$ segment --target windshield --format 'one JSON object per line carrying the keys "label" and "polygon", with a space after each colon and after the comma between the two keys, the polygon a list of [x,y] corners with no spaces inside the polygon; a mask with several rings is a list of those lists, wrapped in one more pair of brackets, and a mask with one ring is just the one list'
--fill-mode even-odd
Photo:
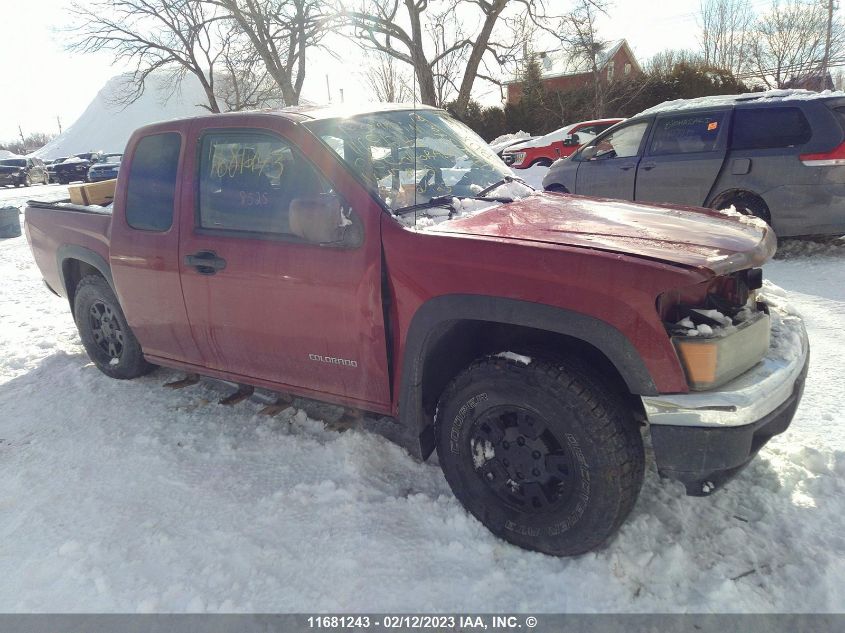
{"label": "windshield", "polygon": [[101,162],[104,163],[120,163],[122,159],[122,154],[110,154],[105,156],[104,156]]}
{"label": "windshield", "polygon": [[442,112],[404,110],[368,114],[345,118],[319,120],[307,123],[307,127],[337,153],[351,169],[367,183],[390,210],[396,210],[427,202],[432,198],[441,196],[472,197],[513,174],[484,141],[468,128]]}
{"label": "windshield", "polygon": [[6,159],[4,160],[0,160],[0,165],[7,166],[22,167],[26,167],[26,159]]}

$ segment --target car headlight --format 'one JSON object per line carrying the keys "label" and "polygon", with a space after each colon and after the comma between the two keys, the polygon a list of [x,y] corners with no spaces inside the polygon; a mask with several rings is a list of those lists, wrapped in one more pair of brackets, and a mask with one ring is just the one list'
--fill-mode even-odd
{"label": "car headlight", "polygon": [[514,162],[517,163],[521,163],[525,160],[526,156],[526,152],[516,152],[514,156]]}
{"label": "car headlight", "polygon": [[748,370],[763,358],[769,348],[770,336],[770,316],[764,312],[759,312],[753,318],[731,327],[731,331],[721,336],[706,338],[691,336],[675,336],[671,338],[684,368],[690,388],[695,391],[711,389],[723,385]]}

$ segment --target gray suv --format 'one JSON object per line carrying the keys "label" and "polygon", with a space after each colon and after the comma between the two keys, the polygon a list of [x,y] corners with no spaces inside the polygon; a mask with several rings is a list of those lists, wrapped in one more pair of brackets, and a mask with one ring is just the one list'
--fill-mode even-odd
{"label": "gray suv", "polygon": [[721,209],[734,205],[739,212],[755,215],[767,221],[779,236],[845,234],[845,96],[841,93],[816,93],[780,90],[767,92],[674,101],[658,105],[609,129],[566,159],[555,161],[543,181],[545,190],[646,202],[662,202]]}

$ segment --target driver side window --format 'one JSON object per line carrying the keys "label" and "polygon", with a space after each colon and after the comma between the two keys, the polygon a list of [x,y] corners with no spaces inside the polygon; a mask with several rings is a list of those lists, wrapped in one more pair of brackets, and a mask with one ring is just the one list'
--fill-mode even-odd
{"label": "driver side window", "polygon": [[649,121],[644,121],[620,128],[611,133],[596,140],[590,147],[595,147],[595,154],[587,160],[601,160],[606,159],[632,157],[637,155],[643,138],[649,126]]}
{"label": "driver side window", "polygon": [[200,165],[198,226],[203,229],[287,236],[314,243],[336,243],[342,241],[346,226],[351,224],[331,186],[295,148],[281,138],[261,132],[218,132],[203,136]]}

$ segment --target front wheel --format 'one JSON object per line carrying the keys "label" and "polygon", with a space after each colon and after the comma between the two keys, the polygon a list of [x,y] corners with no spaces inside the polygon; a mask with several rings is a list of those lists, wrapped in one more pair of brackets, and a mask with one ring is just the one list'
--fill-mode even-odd
{"label": "front wheel", "polygon": [[633,507],[642,484],[644,469],[644,452],[640,430],[623,400],[592,375],[567,364],[535,359],[529,363],[490,356],[471,365],[449,385],[439,401],[436,426],[438,456],[447,481],[460,502],[494,534],[518,546],[557,556],[578,555],[597,548],[616,532]]}
{"label": "front wheel", "polygon": [[121,379],[130,379],[149,373],[155,367],[145,361],[139,344],[127,322],[114,293],[106,280],[99,276],[85,276],[77,286],[74,302],[74,312],[76,324],[83,344],[89,357],[102,372],[111,377]]}

